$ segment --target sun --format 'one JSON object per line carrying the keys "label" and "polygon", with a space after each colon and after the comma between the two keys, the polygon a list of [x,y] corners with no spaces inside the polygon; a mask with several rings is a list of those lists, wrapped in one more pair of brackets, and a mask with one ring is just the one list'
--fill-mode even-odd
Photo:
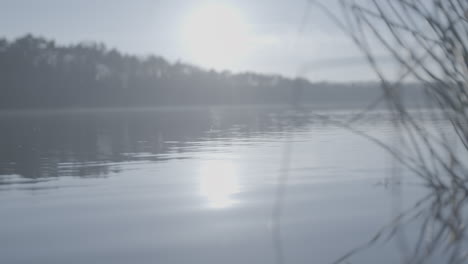
{"label": "sun", "polygon": [[184,45],[188,51],[191,61],[206,67],[220,69],[224,69],[234,67],[248,56],[249,46],[249,26],[239,10],[226,4],[217,3],[213,3],[194,10],[187,17],[183,24],[182,30]]}

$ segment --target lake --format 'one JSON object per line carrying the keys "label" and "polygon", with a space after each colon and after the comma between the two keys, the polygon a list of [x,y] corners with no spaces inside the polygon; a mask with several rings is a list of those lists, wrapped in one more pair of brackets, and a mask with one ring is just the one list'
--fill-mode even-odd
{"label": "lake", "polygon": [[[265,107],[201,107],[186,109],[162,109],[79,111],[55,111],[1,113],[0,121],[0,263],[270,263],[278,263],[282,257],[285,263],[330,263],[351,249],[369,240],[379,228],[391,220],[398,212],[398,208],[407,207],[424,192],[411,177],[403,177],[401,186],[386,184],[394,171],[395,161],[380,147],[366,139],[340,126],[317,117],[317,113],[343,122],[353,117],[351,111],[296,109]],[[398,144],[398,138],[388,114],[380,110],[353,124],[355,128],[391,144]],[[395,263],[401,259],[394,242],[359,254],[354,263]]]}

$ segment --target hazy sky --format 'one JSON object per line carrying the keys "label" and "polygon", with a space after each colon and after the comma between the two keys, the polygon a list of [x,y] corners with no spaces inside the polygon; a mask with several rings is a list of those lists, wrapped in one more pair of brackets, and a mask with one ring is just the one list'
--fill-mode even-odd
{"label": "hazy sky", "polygon": [[100,41],[127,53],[160,55],[172,61],[180,60],[198,65],[205,68],[226,69],[234,71],[251,71],[282,74],[292,76],[299,74],[315,81],[322,80],[372,80],[374,76],[351,42],[338,30],[320,10],[311,8],[302,32],[298,32],[307,7],[306,0],[169,0],[4,0],[0,0],[0,32],[9,39],[31,33],[54,39],[65,44],[83,41]]}

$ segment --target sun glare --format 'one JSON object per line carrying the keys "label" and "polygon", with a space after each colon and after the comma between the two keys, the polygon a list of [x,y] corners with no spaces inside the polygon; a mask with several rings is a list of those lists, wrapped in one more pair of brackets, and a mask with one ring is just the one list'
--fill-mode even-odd
{"label": "sun glare", "polygon": [[224,208],[232,205],[234,201],[231,196],[239,191],[239,186],[237,176],[234,165],[231,162],[222,160],[211,160],[202,163],[200,167],[200,191],[201,195],[207,198],[210,207],[217,208]]}
{"label": "sun glare", "polygon": [[195,10],[189,15],[184,23],[183,32],[184,43],[192,59],[195,63],[210,67],[221,69],[228,68],[234,66],[248,55],[249,45],[249,27],[239,10],[233,7],[223,4],[211,4]]}

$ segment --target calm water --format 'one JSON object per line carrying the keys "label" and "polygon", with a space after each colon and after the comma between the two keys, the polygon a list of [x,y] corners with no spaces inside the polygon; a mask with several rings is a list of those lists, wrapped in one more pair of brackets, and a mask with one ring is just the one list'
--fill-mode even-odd
{"label": "calm water", "polygon": [[[277,184],[285,156],[290,148],[289,176],[285,188],[280,233],[286,263],[329,263],[354,246],[366,241],[384,224],[394,216],[396,203],[410,204],[421,192],[417,187],[403,185],[403,194],[396,199],[394,189],[379,184],[391,174],[394,163],[378,146],[346,130],[315,118],[310,113],[281,109],[251,108],[200,109],[97,112],[31,113],[1,114],[0,120],[0,263],[276,263],[273,210],[277,196]],[[357,128],[390,143],[397,141],[391,122],[385,116],[375,114],[356,124]],[[356,263],[393,263],[400,258],[393,245],[378,247],[359,256]],[[321,112],[342,121],[352,116],[347,111]]]}

